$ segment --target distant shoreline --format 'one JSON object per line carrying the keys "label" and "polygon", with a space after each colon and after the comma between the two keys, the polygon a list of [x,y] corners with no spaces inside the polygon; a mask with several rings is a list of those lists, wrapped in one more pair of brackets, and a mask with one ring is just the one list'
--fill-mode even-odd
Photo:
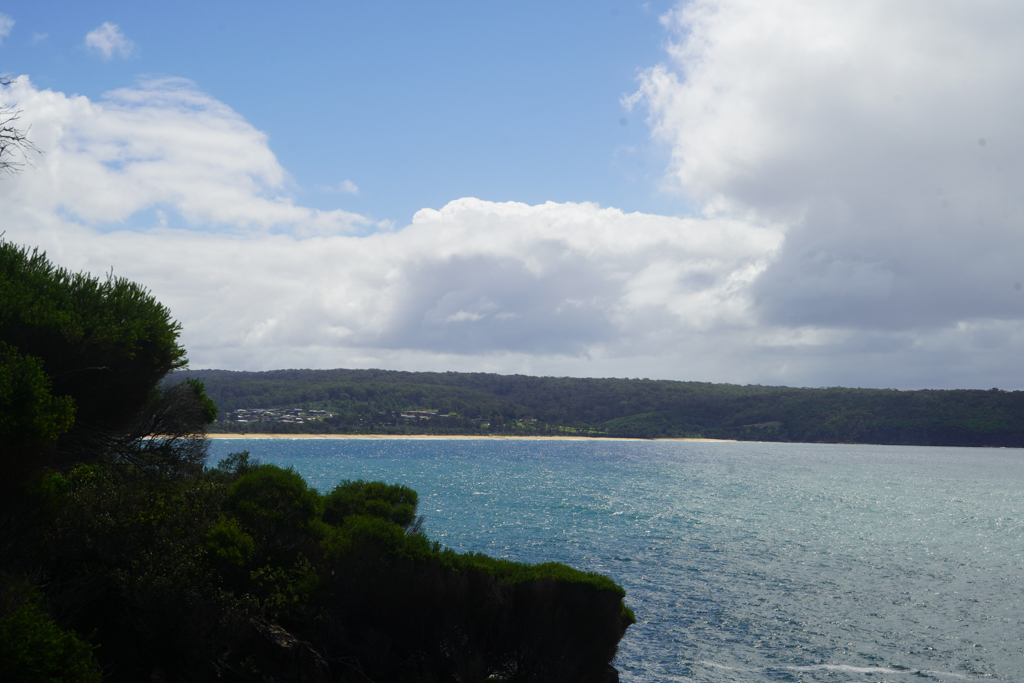
{"label": "distant shoreline", "polygon": [[360,434],[283,434],[261,433],[246,434],[234,433],[211,433],[206,436],[212,439],[344,439],[367,440],[563,440],[586,441],[674,441],[717,442],[736,441],[729,439],[690,438],[670,438],[648,439],[621,437],[554,436],[463,435],[434,435],[430,434],[414,435]]}

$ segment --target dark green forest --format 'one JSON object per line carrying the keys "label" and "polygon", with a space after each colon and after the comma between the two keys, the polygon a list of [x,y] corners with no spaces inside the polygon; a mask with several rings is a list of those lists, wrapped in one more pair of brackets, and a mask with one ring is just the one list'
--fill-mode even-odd
{"label": "dark green forest", "polygon": [[[193,371],[187,375],[201,380],[222,411],[214,431],[308,433],[575,435],[648,438],[698,437],[767,441],[965,446],[1024,447],[1024,392],[995,390],[915,390],[831,388],[797,388],[641,379],[599,379],[446,372],[442,373],[339,369],[335,370],[281,370],[265,372]],[[237,409],[297,408],[326,410],[332,416],[299,424],[231,420]],[[409,418],[409,411],[437,411],[435,416]]]}
{"label": "dark green forest", "polygon": [[328,493],[312,490],[296,471],[254,461],[243,451],[214,464],[207,462],[207,430],[219,411],[200,378],[162,380],[187,364],[179,326],[143,286],[112,275],[103,280],[55,266],[40,252],[0,240],[0,581],[0,681],[15,683],[79,683],[157,681],[164,683],[413,682],[452,683],[606,683],[619,678],[611,664],[620,639],[634,620],[621,588],[607,577],[555,563],[530,565],[450,550],[430,540],[417,513],[418,495],[400,483],[341,481]]}

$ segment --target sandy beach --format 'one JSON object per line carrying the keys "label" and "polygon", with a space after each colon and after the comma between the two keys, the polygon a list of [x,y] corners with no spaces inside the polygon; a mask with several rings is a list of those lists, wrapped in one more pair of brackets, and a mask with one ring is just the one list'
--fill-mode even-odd
{"label": "sandy beach", "polygon": [[212,439],[348,439],[381,440],[411,439],[426,440],[568,440],[587,441],[685,441],[704,442],[733,441],[722,439],[687,438],[643,439],[619,437],[552,436],[465,435],[398,435],[376,434],[279,434],[257,433],[250,434],[228,433],[211,433],[206,436]]}

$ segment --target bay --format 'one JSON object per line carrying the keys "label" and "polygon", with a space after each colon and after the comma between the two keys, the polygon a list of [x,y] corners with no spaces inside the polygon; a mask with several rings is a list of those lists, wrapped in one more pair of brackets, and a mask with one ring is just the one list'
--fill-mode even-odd
{"label": "bay", "polygon": [[607,574],[622,585],[639,621],[624,636],[616,662],[623,681],[817,681],[1024,680],[1024,450],[670,441],[228,439],[211,441],[211,461],[244,449],[265,462],[293,468],[324,493],[343,479],[368,479],[407,484],[418,491],[427,534],[448,547],[529,562],[556,561]]}

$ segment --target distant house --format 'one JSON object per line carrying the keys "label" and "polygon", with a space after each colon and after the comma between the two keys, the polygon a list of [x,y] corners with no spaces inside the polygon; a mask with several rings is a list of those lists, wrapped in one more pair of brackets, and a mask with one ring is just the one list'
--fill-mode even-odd
{"label": "distant house", "polygon": [[437,417],[438,411],[436,410],[409,410],[401,413],[400,416],[405,419],[428,419]]}

